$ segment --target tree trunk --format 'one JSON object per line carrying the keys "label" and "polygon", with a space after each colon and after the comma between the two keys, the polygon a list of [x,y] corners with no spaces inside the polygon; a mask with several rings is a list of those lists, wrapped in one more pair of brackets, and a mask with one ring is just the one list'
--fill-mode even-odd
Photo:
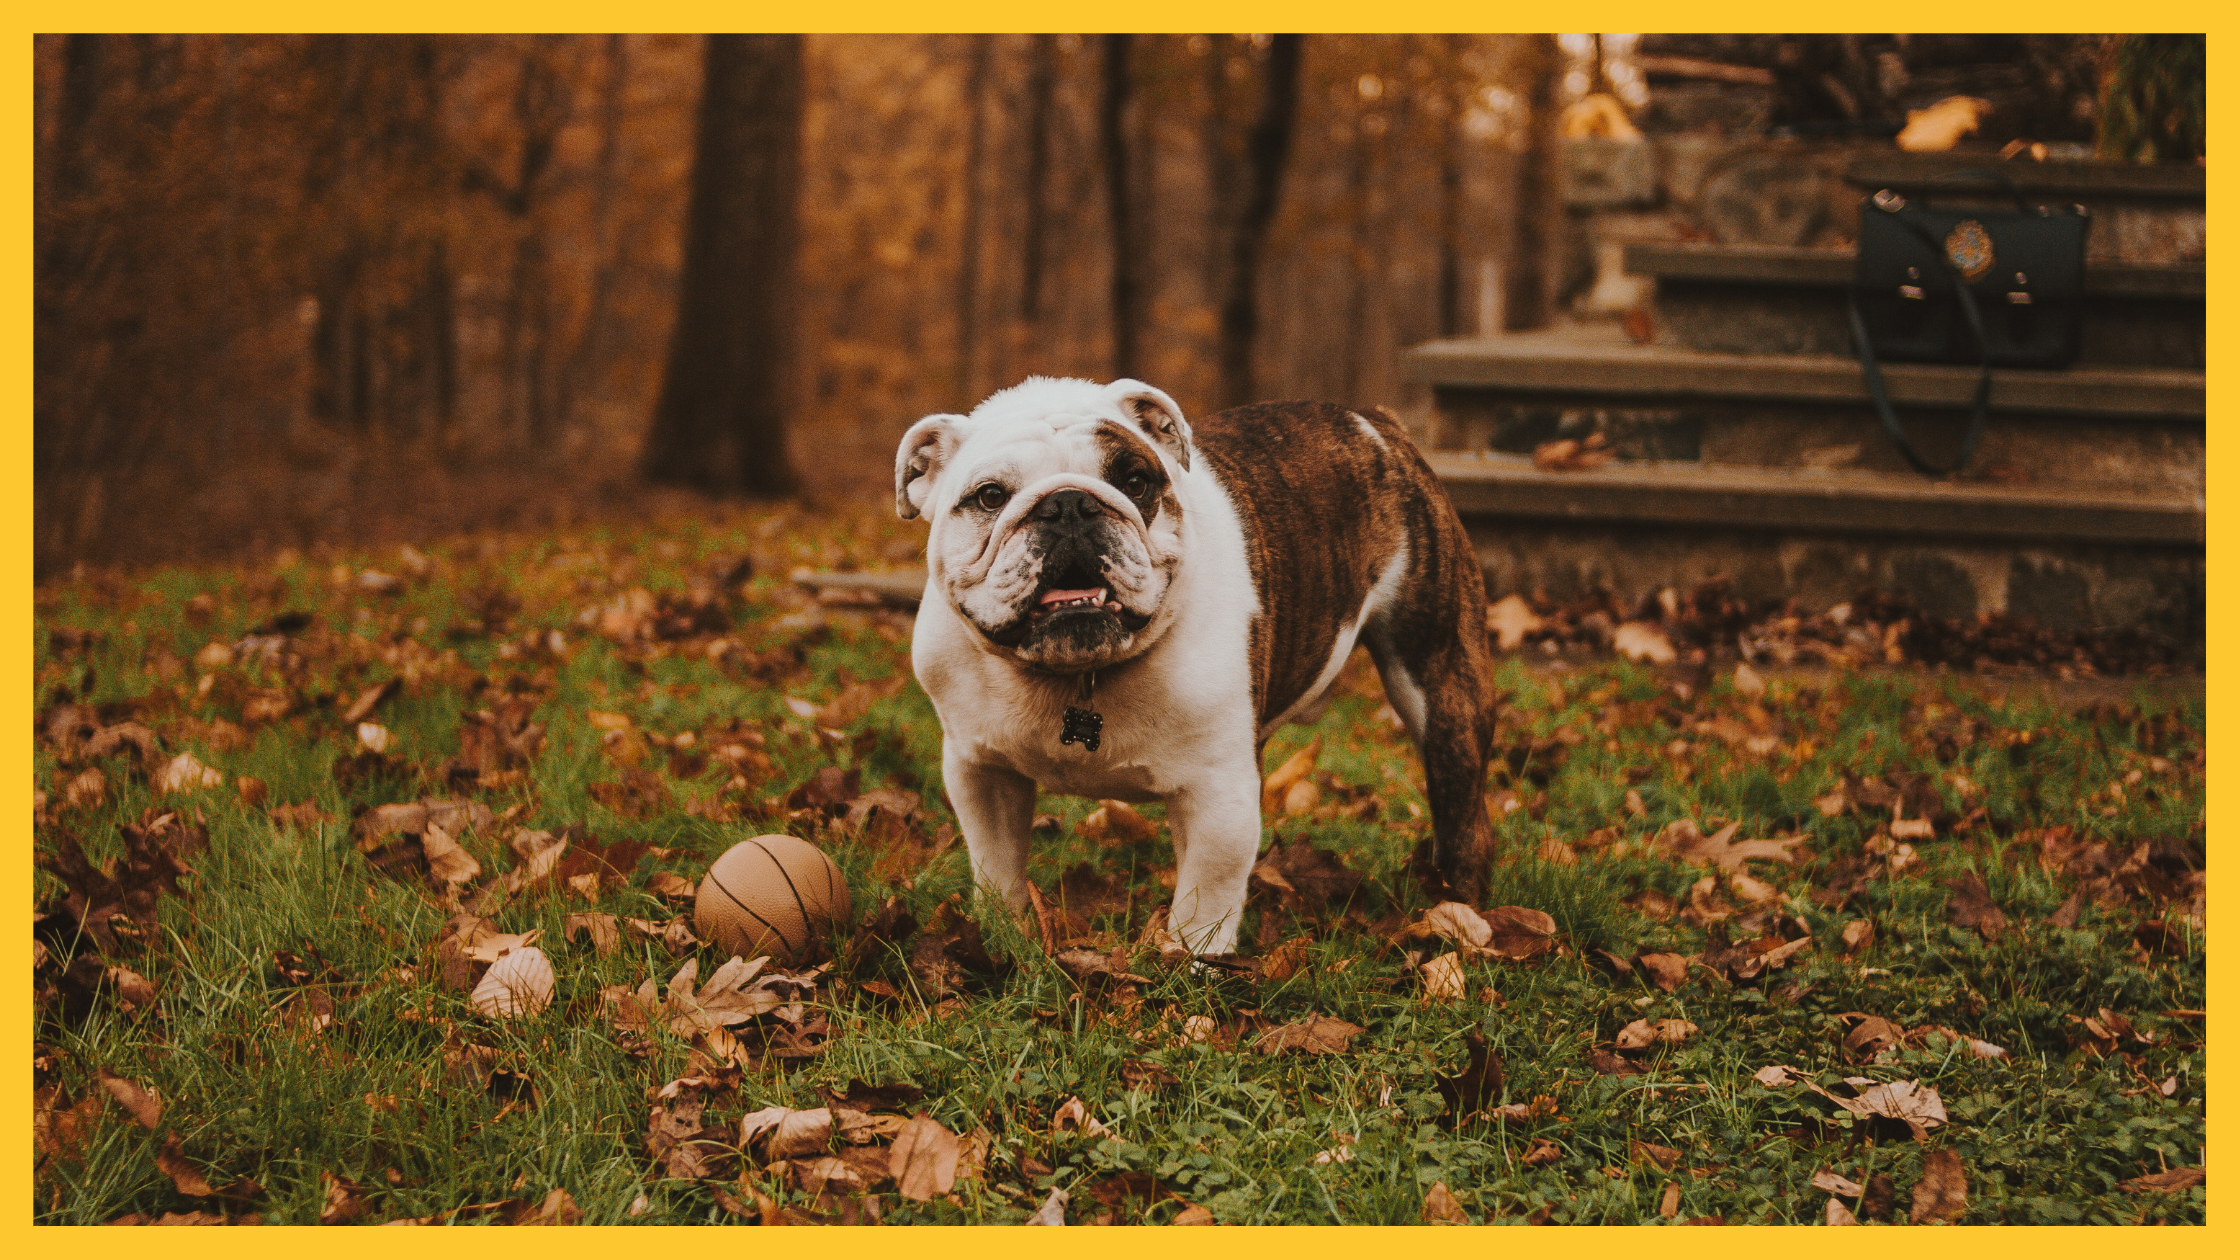
{"label": "tree trunk", "polygon": [[1051,146],[1051,115],[1054,109],[1058,54],[1055,35],[1037,34],[1034,39],[1026,96],[1027,156],[1023,195],[1025,202],[1021,241],[1021,273],[1020,320],[1030,326],[1040,318]]}
{"label": "tree trunk", "polygon": [[973,43],[964,105],[969,112],[962,184],[963,213],[958,302],[959,321],[955,371],[955,404],[968,409],[976,399],[974,371],[979,350],[981,306],[981,243],[984,202],[982,182],[985,135],[986,94],[992,37],[983,33],[972,37]]}
{"label": "tree trunk", "polygon": [[647,477],[658,482],[693,485],[717,492],[784,493],[797,484],[785,444],[796,354],[793,279],[798,240],[804,76],[804,39],[797,35],[709,35],[675,324],[662,388],[641,465]]}
{"label": "tree trunk", "polygon": [[1257,399],[1254,364],[1258,327],[1258,284],[1266,237],[1278,207],[1282,181],[1294,135],[1303,47],[1303,35],[1274,35],[1263,66],[1260,108],[1246,144],[1246,161],[1249,183],[1244,205],[1230,233],[1228,264],[1220,307],[1219,358],[1223,406],[1241,405]]}
{"label": "tree trunk", "polygon": [[1518,162],[1515,202],[1504,277],[1504,328],[1511,332],[1545,327],[1552,319],[1550,278],[1561,236],[1556,164],[1560,159],[1558,131],[1558,95],[1564,63],[1553,35],[1527,36],[1528,50],[1520,66],[1531,87],[1528,143]]}
{"label": "tree trunk", "polygon": [[1123,33],[1104,36],[1103,80],[1099,119],[1108,197],[1108,219],[1112,256],[1108,311],[1112,328],[1112,371],[1115,378],[1134,376],[1138,371],[1138,336],[1142,323],[1144,253],[1138,222],[1127,118],[1132,92],[1133,36]]}

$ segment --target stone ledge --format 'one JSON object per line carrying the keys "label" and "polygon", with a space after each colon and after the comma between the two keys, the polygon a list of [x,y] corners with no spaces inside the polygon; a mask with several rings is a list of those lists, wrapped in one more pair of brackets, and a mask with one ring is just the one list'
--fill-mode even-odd
{"label": "stone ledge", "polygon": [[[1847,289],[1853,278],[1854,252],[1847,249],[1735,245],[1632,243],[1624,248],[1623,267],[1628,274],[1692,283]],[[2090,296],[2205,301],[2206,266],[2091,262],[2085,271],[2084,290]]]}
{"label": "stone ledge", "polygon": [[1977,153],[1918,154],[1876,153],[1854,158],[1845,172],[1846,182],[1865,189],[1891,188],[1902,191],[1925,189],[1969,197],[2005,196],[2005,189],[1993,180],[1951,178],[1965,171],[1995,170],[2006,177],[2025,198],[2033,194],[2132,199],[2183,199],[2203,203],[2206,195],[2206,174],[2204,166],[2175,164],[2150,166],[2117,163],[2000,161],[1992,155]]}
{"label": "stone ledge", "polygon": [[1870,472],[1803,470],[1675,463],[1616,464],[1588,472],[1548,473],[1520,457],[1437,451],[1424,454],[1462,516],[1699,526],[1787,533],[1861,534],[2171,546],[2198,549],[2205,539],[2204,499],[2066,489],[1952,483]]}
{"label": "stone ledge", "polygon": [[[1830,355],[1740,355],[1633,345],[1615,334],[1571,331],[1426,343],[1403,352],[1402,380],[1455,389],[1483,389],[1585,398],[1774,400],[1866,404],[1870,399],[1858,360]],[[1991,394],[1992,410],[2200,424],[2207,408],[2204,372],[2158,368],[2079,367],[2058,371],[1996,369]],[[1972,367],[1886,363],[1885,378],[1894,404],[1964,410],[1972,399],[1978,374]]]}

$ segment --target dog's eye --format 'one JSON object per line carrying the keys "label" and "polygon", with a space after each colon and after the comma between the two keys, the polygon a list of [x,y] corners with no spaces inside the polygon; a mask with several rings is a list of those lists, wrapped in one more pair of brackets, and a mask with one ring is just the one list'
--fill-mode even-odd
{"label": "dog's eye", "polygon": [[1118,488],[1131,499],[1140,500],[1147,494],[1150,488],[1150,477],[1140,469],[1123,476]]}
{"label": "dog's eye", "polygon": [[997,484],[991,483],[980,488],[974,495],[974,501],[982,510],[993,512],[1000,510],[1011,496],[1009,491]]}

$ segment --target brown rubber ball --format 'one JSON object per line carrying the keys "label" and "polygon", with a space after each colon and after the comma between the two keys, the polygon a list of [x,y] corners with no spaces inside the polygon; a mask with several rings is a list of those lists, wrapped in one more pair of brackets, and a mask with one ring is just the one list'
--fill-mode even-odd
{"label": "brown rubber ball", "polygon": [[720,856],[709,869],[696,894],[695,927],[699,936],[729,954],[748,959],[769,955],[776,966],[794,966],[812,961],[820,952],[832,923],[846,921],[852,905],[844,877],[832,860],[813,844],[788,835],[769,834],[742,841]]}

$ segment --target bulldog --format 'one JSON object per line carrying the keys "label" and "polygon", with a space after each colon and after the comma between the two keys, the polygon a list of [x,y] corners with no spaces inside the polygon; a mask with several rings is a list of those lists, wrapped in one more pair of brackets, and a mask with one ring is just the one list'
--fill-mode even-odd
{"label": "bulldog", "polygon": [[896,511],[929,520],[928,586],[916,621],[912,665],[943,727],[943,773],[979,885],[1022,912],[1028,903],[1025,869],[1037,790],[1165,805],[1179,870],[1168,928],[1196,954],[1232,953],[1261,836],[1262,747],[1275,727],[1313,708],[1358,644],[1365,645],[1424,764],[1437,870],[1456,898],[1478,901],[1493,840],[1481,790],[1495,712],[1480,564],[1441,485],[1390,416],[1314,402],[1265,403],[1227,410],[1192,424],[1169,395],[1143,382],[1036,378],[991,396],[968,415],[928,415],[908,429],[896,454]]}

